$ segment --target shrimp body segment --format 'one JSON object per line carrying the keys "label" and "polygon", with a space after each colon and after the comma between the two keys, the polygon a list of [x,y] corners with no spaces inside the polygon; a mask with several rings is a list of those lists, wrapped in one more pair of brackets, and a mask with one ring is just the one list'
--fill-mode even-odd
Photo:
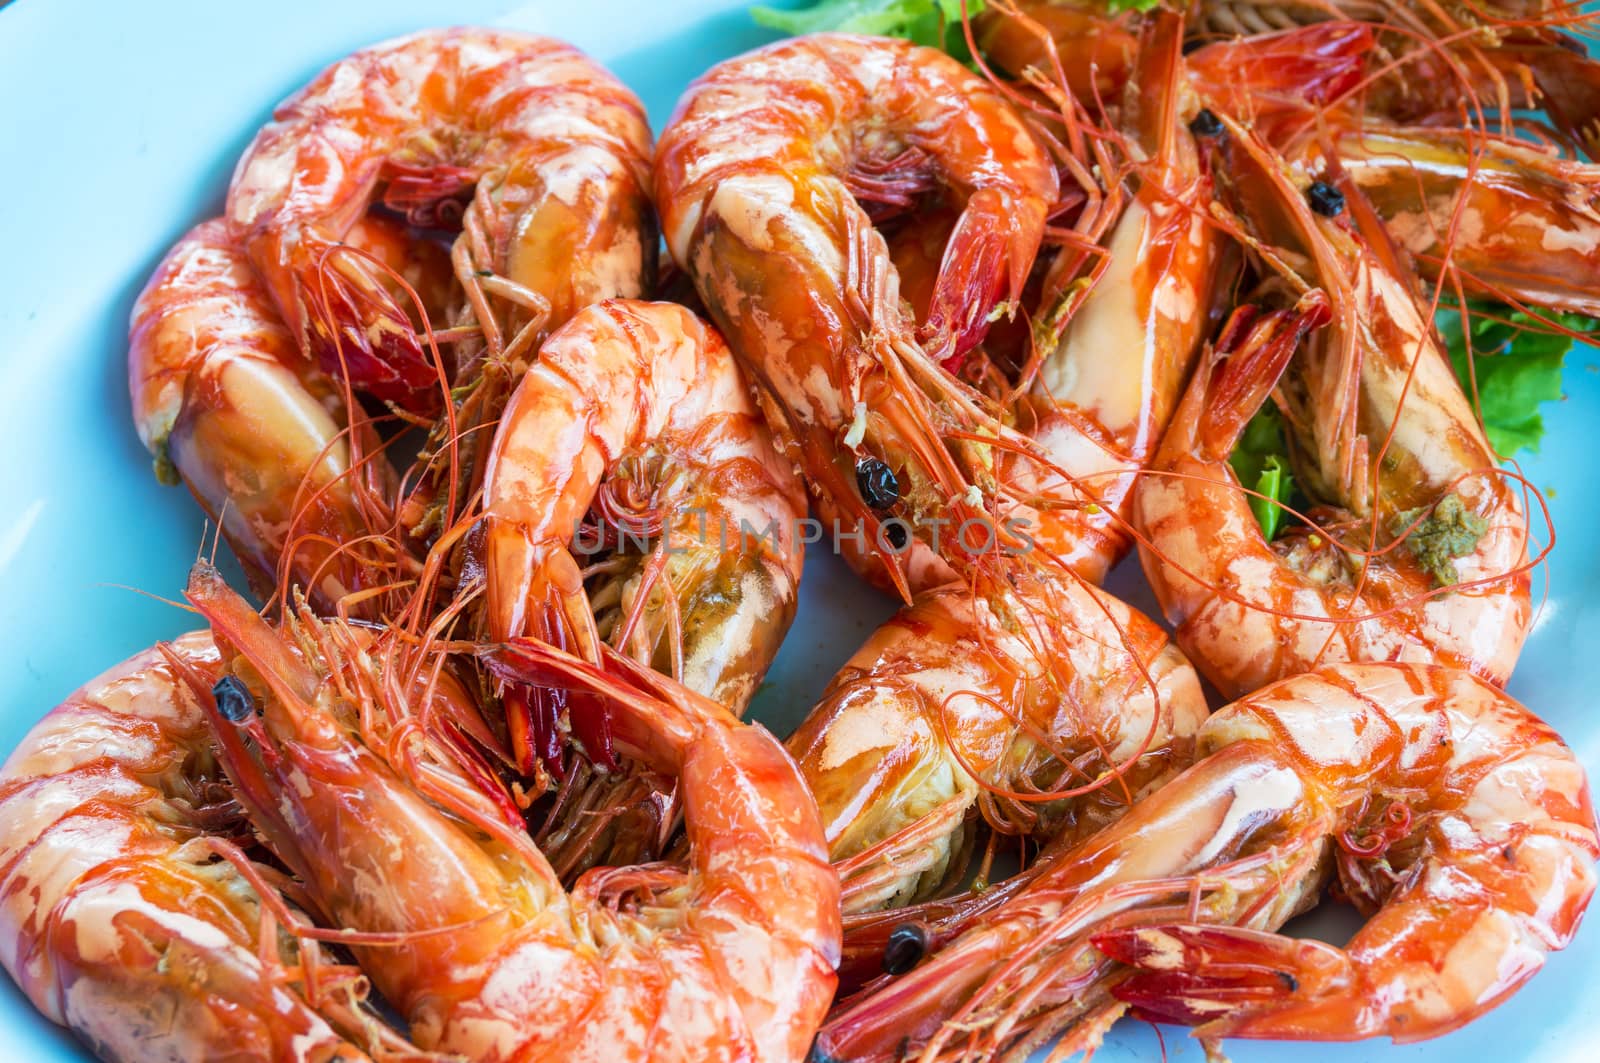
{"label": "shrimp body segment", "polygon": [[[992,317],[1019,299],[1058,189],[1054,169],[1032,135],[993,88],[943,53],[890,39],[824,34],[778,42],[716,66],[690,87],[661,138],[656,161],[657,199],[669,251],[690,276],[712,317],[766,395],[824,509],[873,540],[848,556],[852,564],[909,594],[927,581],[948,579],[948,567],[910,564],[882,534],[884,522],[897,515],[919,542],[930,542],[929,521],[959,522],[980,512],[969,499],[984,463],[948,434],[974,428],[977,396],[948,373],[981,340]],[[938,188],[960,209],[921,329],[903,305],[888,249],[859,200],[907,206]],[[857,472],[863,465],[886,465],[897,481],[893,499],[864,499]]]}
{"label": "shrimp body segment", "polygon": [[[806,498],[791,464],[780,455],[728,347],[715,331],[679,305],[616,300],[585,308],[549,338],[510,400],[491,448],[484,490],[488,630],[495,641],[528,634],[575,647],[597,661],[600,638],[610,637],[620,649],[740,713],[754,694],[794,615],[804,549],[798,539]],[[648,534],[653,545],[645,559],[617,573],[597,628],[595,611],[604,590],[586,596],[582,571],[570,548],[595,535],[579,528],[593,507],[622,534]]]}
{"label": "shrimp body segment", "polygon": [[379,641],[368,655],[356,654],[346,625],[302,617],[303,635],[325,649],[313,670],[210,572],[199,569],[187,594],[249,665],[261,714],[237,724],[211,710],[221,758],[255,826],[334,924],[344,929],[364,970],[405,1020],[417,1046],[482,1061],[562,1059],[801,1060],[831,997],[839,946],[838,891],[813,804],[782,746],[763,729],[738,722],[726,709],[608,651],[604,670],[529,639],[483,650],[490,667],[507,680],[562,687],[610,715],[619,753],[677,780],[684,802],[689,857],[683,868],[663,864],[590,870],[568,894],[526,833],[429,802],[350,726],[366,700],[387,698],[380,664],[405,648]]}
{"label": "shrimp body segment", "polygon": [[[293,581],[326,610],[350,593],[383,581],[388,562],[365,537],[384,531],[393,476],[368,425],[348,427],[346,397],[328,377],[305,363],[225,220],[215,219],[190,230],[168,253],[137,300],[130,325],[129,380],[135,426],[164,480],[181,479],[222,530],[259,591],[271,591],[285,562]],[[345,239],[388,266],[430,299],[439,299],[448,279],[448,264],[393,223],[362,218]]]}
{"label": "shrimp body segment", "polygon": [[381,398],[426,413],[443,401],[439,373],[403,310],[367,263],[335,247],[376,198],[436,227],[458,215],[462,231],[452,254],[456,275],[491,354],[500,357],[514,344],[526,348],[581,306],[608,297],[640,295],[654,266],[655,234],[649,211],[649,133],[641,104],[617,79],[567,44],[534,35],[465,28],[429,31],[366,48],[336,63],[278,108],[241,160],[230,187],[227,214],[295,338],[330,372]]}
{"label": "shrimp body segment", "polygon": [[[1236,195],[1261,211],[1246,224],[1278,248],[1274,261],[1305,263],[1288,276],[1304,293],[1293,307],[1260,314],[1250,307],[1238,310],[1195,377],[1149,471],[1140,480],[1134,504],[1145,571],[1183,648],[1224,695],[1235,697],[1326,661],[1399,659],[1444,662],[1504,683],[1520,651],[1530,621],[1527,520],[1517,489],[1501,470],[1441,348],[1378,233],[1375,243],[1346,222],[1312,215],[1302,196],[1241,128],[1230,124],[1227,153],[1235,160]],[[1283,411],[1286,430],[1296,441],[1295,475],[1322,508],[1312,511],[1319,528],[1296,527],[1268,543],[1228,460],[1247,422],[1271,393]],[[1262,175],[1277,186],[1252,199],[1238,192]],[[1351,191],[1351,214],[1364,206]]]}
{"label": "shrimp body segment", "polygon": [[222,659],[206,634],[196,633],[136,656],[87,684],[37,724],[0,771],[0,961],[43,1015],[70,1028],[104,1058],[128,1061],[215,1059],[294,1061],[365,1060],[367,1052],[337,1031],[327,1017],[340,1009],[353,1020],[351,985],[331,963],[322,971],[331,1006],[316,1011],[284,970],[310,958],[281,943],[254,884],[231,862],[219,861],[211,842],[248,832],[213,755],[207,718],[181,673],[209,684],[222,675]]}

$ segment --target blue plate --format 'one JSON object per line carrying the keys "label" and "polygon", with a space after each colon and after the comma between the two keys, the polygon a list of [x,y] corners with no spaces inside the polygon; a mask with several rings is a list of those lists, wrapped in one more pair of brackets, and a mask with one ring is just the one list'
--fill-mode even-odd
{"label": "blue plate", "polygon": [[[332,2],[111,4],[81,0],[23,0],[0,11],[0,229],[10,250],[0,257],[0,424],[5,427],[0,486],[0,642],[10,663],[0,675],[0,750],[9,750],[36,719],[86,679],[157,640],[193,627],[191,618],[155,596],[175,597],[202,541],[202,515],[183,490],[160,488],[130,424],[125,377],[126,324],[133,299],[162,253],[190,225],[219,213],[233,163],[274,104],[337,57],[384,38],[448,22],[492,24],[561,36],[594,54],[642,95],[658,129],[683,87],[710,64],[771,39],[744,15],[744,0],[590,0],[515,4],[491,0]],[[1544,408],[1550,431],[1542,453],[1523,464],[1532,482],[1546,489],[1561,541],[1548,567],[1545,596],[1511,690],[1558,727],[1592,771],[1600,761],[1600,721],[1583,661],[1600,658],[1600,484],[1589,470],[1593,446],[1586,432],[1600,425],[1600,356],[1576,351],[1566,373],[1566,398]],[[1540,1060],[1592,1060],[1600,1021],[1582,1003],[1600,985],[1600,932],[1591,926],[1518,996],[1461,1032],[1423,1045],[1294,1046],[1299,1061]],[[756,714],[781,735],[793,728],[834,670],[892,607],[862,587],[831,557],[808,558],[798,621],[774,668]],[[39,1017],[8,980],[0,977],[0,1058],[63,1061],[89,1058],[71,1038]],[[1098,1058],[1110,1063],[1161,1058],[1152,1028],[1124,1021]],[[1235,1042],[1228,1049],[1239,1062],[1282,1058],[1289,1046]],[[1199,1061],[1202,1053],[1180,1031],[1167,1030],[1168,1058]],[[1124,568],[1112,586],[1153,613],[1136,573]]]}

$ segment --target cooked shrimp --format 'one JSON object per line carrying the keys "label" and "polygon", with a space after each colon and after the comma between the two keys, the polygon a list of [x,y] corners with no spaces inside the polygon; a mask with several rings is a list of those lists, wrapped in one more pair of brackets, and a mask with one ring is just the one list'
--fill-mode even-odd
{"label": "cooked shrimp", "polygon": [[[896,586],[907,599],[918,586],[948,579],[951,570],[895,539],[906,534],[927,545],[938,528],[985,516],[981,495],[991,451],[964,436],[997,428],[975,393],[949,374],[981,340],[991,318],[1013,307],[1031,268],[1057,188],[1054,167],[998,92],[943,53],[896,40],[823,34],[782,41],[718,65],[691,86],[662,136],[656,160],[657,199],[671,255],[693,279],[708,311],[765,393],[782,431],[792,438],[825,520],[838,516],[865,541],[847,556],[854,566]],[[938,188],[960,208],[926,322],[918,329],[900,303],[896,274],[884,243],[858,199],[904,206]]]}
{"label": "cooked shrimp", "polygon": [[230,188],[227,214],[295,338],[334,376],[347,376],[363,390],[421,413],[437,409],[444,396],[440,374],[403,311],[360,257],[328,253],[383,188],[383,201],[431,224],[444,223],[467,194],[452,260],[472,318],[492,358],[522,361],[543,335],[584,305],[608,297],[642,295],[653,271],[656,239],[649,207],[649,133],[641,104],[616,78],[567,45],[539,36],[481,29],[431,30],[364,49],[335,64],[279,107],[241,160]]}
{"label": "cooked shrimp", "polygon": [[320,622],[302,613],[295,642],[315,650],[303,661],[207,568],[192,575],[188,597],[211,622],[218,641],[238,649],[222,663],[246,684],[259,711],[235,722],[201,697],[238,799],[269,846],[296,874],[420,1046],[481,1061],[551,1059],[801,1060],[832,994],[839,939],[837,879],[829,866],[814,805],[780,744],[761,728],[739,723],[726,709],[612,653],[601,669],[527,639],[482,650],[491,667],[507,681],[567,689],[589,711],[608,714],[619,751],[677,780],[685,805],[689,857],[686,869],[662,865],[590,871],[568,894],[524,830],[476,813],[472,802],[431,803],[355,732],[355,720],[387,711],[398,677],[427,670],[437,649],[381,634],[363,651],[342,621]]}
{"label": "cooked shrimp", "polygon": [[[484,495],[488,630],[494,640],[532,634],[598,659],[598,642],[606,635],[621,650],[739,713],[752,697],[793,618],[803,555],[798,526],[805,513],[804,493],[790,463],[779,454],[727,346],[712,328],[675,304],[611,301],[584,309],[548,339],[508,405],[490,451]],[[568,547],[586,545],[578,526],[598,497],[612,548],[650,540],[647,555],[619,548],[606,565],[606,579],[585,594],[583,568]],[[515,698],[508,709],[514,747],[525,771],[531,771],[536,753],[555,753],[554,720],[536,721]]]}
{"label": "cooked shrimp", "polygon": [[1138,42],[1138,15],[1130,11],[1114,15],[1095,0],[1015,0],[1003,2],[985,5],[972,22],[976,42],[985,60],[1020,79],[1030,67],[1042,71],[1059,65],[1074,98],[1090,103],[1117,103],[1135,65]]}
{"label": "cooked shrimp", "polygon": [[1366,126],[1340,135],[1332,146],[1338,165],[1371,202],[1398,243],[1414,256],[1420,275],[1439,284],[1449,284],[1446,274],[1460,277],[1471,294],[1600,316],[1600,166],[1561,159],[1529,145],[1463,131]]}
{"label": "cooked shrimp", "polygon": [[[275,590],[282,572],[326,610],[353,592],[387,582],[396,564],[393,537],[382,537],[393,520],[389,505],[394,476],[364,416],[348,429],[348,396],[321,373],[303,362],[225,221],[217,218],[192,229],[167,254],[135,304],[130,327],[129,379],[135,425],[164,483],[182,480],[222,530],[259,592]],[[436,310],[448,284],[448,263],[428,244],[410,240],[400,225],[363,218],[344,235],[350,245],[390,269]]]}
{"label": "cooked shrimp", "polygon": [[[1313,213],[1282,167],[1242,128],[1230,122],[1223,143],[1236,200],[1253,204],[1257,214],[1242,222],[1301,297],[1296,307],[1257,316],[1251,307],[1235,314],[1212,356],[1197,373],[1151,467],[1138,484],[1135,510],[1145,571],[1181,646],[1225,696],[1236,696],[1326,661],[1395,659],[1443,662],[1503,683],[1516,660],[1530,621],[1527,522],[1517,491],[1504,476],[1439,345],[1354,188],[1346,198],[1359,227]],[[1282,408],[1297,480],[1327,508],[1313,512],[1316,528],[1296,527],[1268,543],[1228,460],[1246,424],[1272,391]],[[1328,325],[1301,345],[1300,338],[1326,320]]]}
{"label": "cooked shrimp", "polygon": [[1317,836],[1332,850],[1343,890],[1368,921],[1343,948],[1263,932],[1199,926],[1133,929],[1095,938],[1098,947],[1147,969],[1116,990],[1146,1013],[1203,1024],[1200,1035],[1343,1041],[1381,1036],[1408,1043],[1450,1032],[1504,1001],[1541,969],[1546,955],[1568,945],[1593,893],[1600,846],[1584,770],[1551,727],[1504,693],[1467,674],[1436,667],[1371,665],[1327,670],[1275,686],[1218,713],[1201,732],[1203,749],[1246,745],[1304,780],[1311,821],[1297,833],[1302,843]]}
{"label": "cooked shrimp", "polygon": [[1405,126],[1371,117],[1356,94],[1375,46],[1372,29],[1365,23],[1325,22],[1283,32],[1218,42],[1198,49],[1187,60],[1208,105],[1232,115],[1310,172],[1343,172],[1364,193],[1396,242],[1414,255],[1419,274],[1428,281],[1447,284],[1457,275],[1470,293],[1588,314],[1600,313],[1594,291],[1600,284],[1600,168],[1563,158],[1547,147],[1464,128]]}
{"label": "cooked shrimp", "polygon": [[1034,328],[1041,349],[1038,377],[1026,402],[1027,435],[1034,448],[1005,455],[1000,477],[1012,497],[1048,500],[1041,506],[1004,506],[1004,519],[1026,525],[1037,547],[1097,583],[1131,546],[1127,519],[1136,474],[1152,457],[1210,327],[1214,285],[1226,271],[1220,266],[1223,238],[1208,216],[1212,183],[1201,172],[1190,126],[1198,110],[1182,57],[1182,18],[1169,12],[1149,20],[1139,40],[1129,140],[1141,160],[1134,168],[1135,189],[1106,239],[1104,268],[1086,297],[1078,299],[1078,286],[1069,286],[1060,307],[1046,308]]}
{"label": "cooked shrimp", "polygon": [[[817,1040],[832,1059],[1020,1059],[1066,1030],[1051,1059],[1091,1048],[1128,1003],[1159,1021],[1203,1022],[1199,1036],[1418,1039],[1449,1031],[1494,1006],[1534,975],[1546,954],[1569,943],[1592,893],[1600,844],[1583,769],[1554,731],[1504,693],[1468,674],[1434,665],[1342,664],[1283,680],[1217,712],[1198,731],[1201,760],[1088,842],[1047,857],[1024,888],[972,925],[932,937],[932,954],[907,975],[881,978],[838,1009]],[[1316,901],[1330,864],[1368,921],[1344,949],[1268,933]]]}
{"label": "cooked shrimp", "polygon": [[1194,9],[1197,28],[1226,36],[1267,34],[1331,20],[1365,22],[1379,31],[1376,42],[1387,62],[1376,73],[1363,104],[1372,114],[1417,124],[1458,124],[1465,113],[1497,112],[1505,132],[1515,124],[1514,112],[1543,108],[1561,137],[1594,157],[1600,149],[1600,65],[1588,57],[1581,34],[1594,31],[1596,12],[1565,0],[1500,3],[1440,4],[1425,0],[1208,0]]}
{"label": "cooked shrimp", "polygon": [[959,870],[963,819],[974,806],[1004,832],[1083,836],[1121,814],[1151,786],[1189,763],[1194,732],[1207,713],[1196,675],[1159,627],[1126,604],[1075,579],[1009,593],[977,595],[962,583],[928,592],[877,631],[836,675],[818,706],[787,743],[820,807],[832,855],[845,879],[846,911],[901,904],[930,892]]}
{"label": "cooked shrimp", "polygon": [[334,962],[317,963],[316,946],[280,936],[264,894],[275,873],[244,860],[229,839],[244,841],[249,829],[219,770],[205,715],[172,661],[206,684],[221,678],[224,663],[208,636],[197,632],[128,660],[87,684],[39,722],[0,770],[0,960],[42,1015],[71,1029],[103,1058],[125,1062],[188,1059],[300,1061],[364,1060],[379,1026],[359,1009],[365,985]]}
{"label": "cooked shrimp", "polygon": [[[1218,241],[1196,210],[1208,195],[1182,115],[1181,18],[1158,19],[1141,39],[1137,64],[1152,88],[1140,102],[1137,140],[1150,154],[1130,203],[1109,236],[1111,266],[1043,356],[1037,383],[1022,405],[1024,445],[997,459],[996,481],[1007,486],[992,512],[1026,527],[1037,556],[1009,556],[976,577],[925,592],[873,636],[834,679],[819,706],[788,742],[823,812],[832,857],[842,865],[847,912],[903,903],[936,890],[961,871],[968,813],[976,805],[997,830],[1045,838],[1083,835],[1116,817],[1151,786],[1188,763],[1191,736],[1207,711],[1195,674],[1159,628],[1125,604],[1091,587],[1127,545],[1115,527],[1135,472],[1152,451],[1200,340]],[[1056,508],[1027,508],[1024,498],[1051,498]]]}

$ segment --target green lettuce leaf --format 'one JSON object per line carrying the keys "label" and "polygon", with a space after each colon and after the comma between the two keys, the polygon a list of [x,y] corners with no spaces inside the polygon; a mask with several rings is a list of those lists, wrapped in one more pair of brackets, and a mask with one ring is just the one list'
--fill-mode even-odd
{"label": "green lettuce leaf", "polygon": [[[816,0],[798,9],[782,10],[764,6],[752,8],[750,13],[758,24],[793,35],[827,31],[851,32],[903,38],[922,45],[939,48],[963,61],[971,60],[961,23],[961,0]],[[967,0],[968,15],[976,15],[983,7],[983,0]]]}
{"label": "green lettuce leaf", "polygon": [[[962,10],[961,0],[811,0],[794,8],[752,7],[749,13],[758,24],[792,35],[831,31],[859,33],[903,38],[921,45],[938,48],[970,66],[973,60],[961,22]],[[1103,8],[1110,13],[1150,11],[1162,0],[1103,0]],[[968,0],[966,11],[970,18],[985,9],[985,0]]]}
{"label": "green lettuce leaf", "polygon": [[[1475,377],[1477,398],[1490,444],[1504,457],[1523,449],[1536,453],[1545,430],[1539,405],[1560,398],[1563,361],[1575,342],[1570,336],[1549,332],[1531,316],[1499,304],[1473,302],[1468,304],[1471,338],[1471,374],[1461,312],[1443,308],[1435,318],[1457,375],[1470,400]],[[1575,332],[1592,335],[1600,328],[1600,322],[1575,313],[1548,313],[1544,316]]]}
{"label": "green lettuce leaf", "polygon": [[1294,491],[1294,483],[1290,473],[1282,422],[1276,406],[1265,404],[1247,424],[1229,460],[1242,485],[1266,497],[1249,496],[1249,504],[1267,540],[1271,541],[1281,529],[1285,515],[1284,506],[1289,504]]}
{"label": "green lettuce leaf", "polygon": [[[1566,334],[1551,332],[1534,317],[1501,304],[1474,300],[1468,304],[1472,345],[1471,372],[1460,310],[1448,307],[1440,310],[1435,320],[1460,383],[1470,399],[1475,376],[1478,401],[1490,443],[1499,454],[1509,457],[1519,450],[1537,451],[1545,430],[1540,405],[1560,398],[1563,362],[1576,341]],[[1278,502],[1289,504],[1294,491],[1281,419],[1270,403],[1250,420],[1230,461],[1242,484]],[[1265,499],[1250,498],[1251,508],[1269,541],[1283,527],[1283,510]],[[1600,337],[1600,321],[1576,314],[1548,312],[1543,316],[1578,334]]]}

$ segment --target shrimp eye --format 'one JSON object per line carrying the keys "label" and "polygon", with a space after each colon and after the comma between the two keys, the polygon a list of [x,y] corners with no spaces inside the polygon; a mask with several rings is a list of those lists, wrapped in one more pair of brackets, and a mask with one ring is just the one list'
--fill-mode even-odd
{"label": "shrimp eye", "polygon": [[879,458],[869,456],[859,460],[855,469],[858,488],[863,499],[872,510],[887,510],[900,500],[900,487],[897,477],[887,464]]}
{"label": "shrimp eye", "polygon": [[1321,180],[1312,182],[1307,193],[1308,202],[1313,211],[1322,216],[1332,218],[1342,213],[1345,208],[1345,197],[1338,189]]}
{"label": "shrimp eye", "polygon": [[886,540],[894,550],[901,550],[905,548],[909,540],[909,535],[905,522],[895,518],[883,523],[883,529]]}
{"label": "shrimp eye", "polygon": [[1190,132],[1197,137],[1218,137],[1225,131],[1221,122],[1213,112],[1208,109],[1201,109],[1190,123],[1188,127]]}
{"label": "shrimp eye", "polygon": [[234,723],[243,723],[255,713],[255,699],[243,682],[237,676],[225,675],[214,686],[212,691],[218,710],[225,718]]}
{"label": "shrimp eye", "polygon": [[895,976],[908,972],[921,961],[930,944],[927,930],[921,923],[907,922],[897,925],[889,936],[883,959],[883,967],[886,973]]}

